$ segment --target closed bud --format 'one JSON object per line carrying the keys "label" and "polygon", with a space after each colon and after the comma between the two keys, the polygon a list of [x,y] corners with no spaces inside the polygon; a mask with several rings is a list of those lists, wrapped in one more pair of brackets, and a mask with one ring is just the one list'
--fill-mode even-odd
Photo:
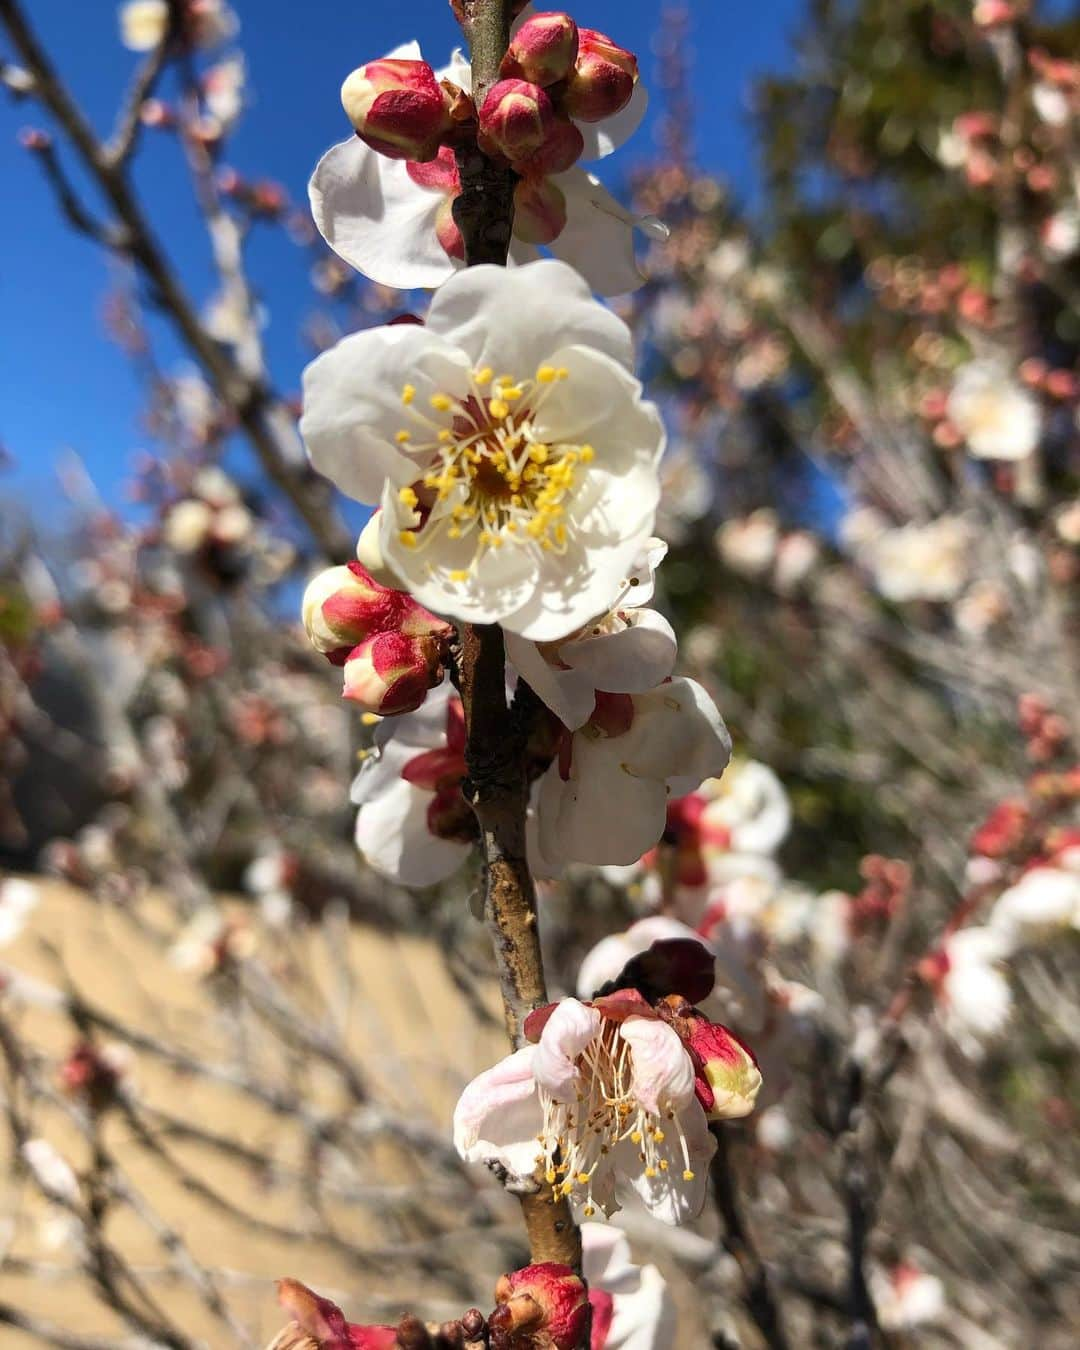
{"label": "closed bud", "polygon": [[501,1276],[495,1290],[497,1306],[488,1320],[492,1350],[498,1350],[502,1347],[526,1347],[530,1350],[576,1350],[585,1332],[589,1306],[585,1286],[568,1266],[554,1263],[538,1263]]}
{"label": "closed bud", "polygon": [[440,85],[431,67],[424,61],[392,58],[383,58],[360,67],[349,75],[342,86],[341,99],[345,111],[361,139],[372,148],[392,159],[426,161],[436,157],[443,139],[451,129],[451,97]]}
{"label": "closed bud", "polygon": [[500,68],[504,78],[519,78],[545,88],[566,78],[572,70],[578,51],[578,28],[567,13],[549,12],[533,15],[522,25],[512,39]]}
{"label": "closed bud", "polygon": [[561,103],[567,116],[586,122],[597,122],[618,113],[629,101],[638,77],[637,59],[632,53],[619,46],[604,34],[592,29],[580,28],[578,32],[579,51]]}
{"label": "closed bud", "polygon": [[517,172],[525,176],[534,177],[564,172],[573,166],[581,156],[584,148],[584,138],[578,127],[566,118],[556,116],[542,144],[534,151],[513,160],[513,166]]}
{"label": "closed bud", "polygon": [[567,219],[565,195],[550,179],[542,178],[522,178],[514,188],[514,235],[525,242],[537,244],[549,244],[562,233]]}
{"label": "closed bud", "polygon": [[278,1281],[278,1300],[293,1320],[272,1343],[268,1350],[393,1350],[398,1345],[396,1329],[390,1326],[360,1325],[348,1323],[340,1308],[331,1301],[320,1296],[296,1280],[283,1279]]}
{"label": "closed bud", "polygon": [[380,632],[357,645],[348,655],[343,666],[345,697],[361,705],[365,711],[381,715],[395,715],[413,711],[421,706],[428,692],[440,682],[443,676],[443,643],[435,636],[410,637],[400,632]]}
{"label": "closed bud", "polygon": [[754,1057],[748,1048],[725,1027],[696,1014],[689,1021],[686,1038],[695,1064],[695,1091],[709,1121],[740,1118],[751,1112],[762,1083],[762,1077]]}
{"label": "closed bud", "polygon": [[402,593],[382,586],[373,580],[359,562],[330,568],[318,574],[308,585],[302,601],[302,619],[309,639],[317,651],[326,654],[352,648],[372,634],[397,627],[400,618],[403,600],[409,601]]}
{"label": "closed bud", "polygon": [[551,133],[556,120],[554,105],[545,91],[537,85],[518,79],[504,79],[493,85],[484,101],[479,114],[479,139],[482,149],[489,154],[500,154],[514,164],[539,151]]}

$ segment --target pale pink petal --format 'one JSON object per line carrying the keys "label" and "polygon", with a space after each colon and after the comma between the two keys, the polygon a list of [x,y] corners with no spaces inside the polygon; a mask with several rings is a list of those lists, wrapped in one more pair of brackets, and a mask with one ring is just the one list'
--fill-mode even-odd
{"label": "pale pink petal", "polygon": [[598,1011],[581,1003],[575,998],[565,998],[559,1004],[548,1020],[541,1035],[534,1064],[534,1071],[537,1082],[557,1101],[573,1101],[582,1077],[575,1062],[600,1031],[602,1019]]}
{"label": "pale pink petal", "polygon": [[619,1025],[619,1035],[632,1048],[632,1086],[634,1095],[652,1115],[662,1115],[669,1109],[681,1109],[693,1098],[695,1077],[693,1064],[678,1034],[666,1022],[632,1016]]}
{"label": "pale pink petal", "polygon": [[527,1177],[536,1169],[537,1135],[542,1127],[542,1118],[533,1071],[537,1047],[529,1045],[513,1053],[472,1080],[465,1088],[454,1111],[453,1126],[454,1145],[461,1157],[468,1162],[497,1161],[518,1177]]}

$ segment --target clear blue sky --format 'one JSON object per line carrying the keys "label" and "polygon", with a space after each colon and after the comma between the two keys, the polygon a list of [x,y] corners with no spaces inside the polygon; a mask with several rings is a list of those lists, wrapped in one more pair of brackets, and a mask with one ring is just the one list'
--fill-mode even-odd
{"label": "clear blue sky", "polygon": [[[119,487],[131,454],[146,442],[138,422],[140,391],[127,358],[103,336],[101,314],[111,265],[93,243],[77,236],[62,221],[38,167],[15,140],[20,126],[49,124],[30,101],[18,104],[0,98],[0,176],[7,208],[0,214],[0,305],[4,318],[3,358],[0,367],[0,441],[18,461],[15,470],[0,477],[0,494],[28,501],[43,519],[55,497],[54,463],[67,447],[83,456],[107,502],[120,505]],[[460,37],[445,0],[423,0],[409,5],[356,0],[234,0],[255,100],[233,140],[228,161],[246,175],[278,178],[298,202],[304,201],[305,182],[319,154],[347,131],[338,101],[339,84],[351,68],[414,36],[437,65]],[[754,76],[790,66],[790,36],[803,11],[802,0],[760,0],[752,5],[692,0],[691,71],[696,108],[694,135],[701,165],[726,175],[742,195],[753,192],[753,157],[747,125],[747,92]],[[119,45],[115,5],[106,0],[32,0],[26,7],[59,68],[99,129],[107,128],[137,58]],[[202,234],[176,148],[167,136],[148,134],[138,155],[136,178],[173,260],[200,300],[210,295],[212,279]],[[298,320],[312,307],[304,255],[272,230],[258,230],[251,253],[251,275],[271,302],[267,342],[274,378],[284,391],[295,390],[307,354],[298,333]],[[603,30],[638,52],[650,84],[654,65],[650,44],[660,18],[661,0],[582,0],[571,10],[580,22]],[[608,180],[652,147],[652,118],[642,133],[614,157]],[[161,327],[163,365],[175,365],[184,358]]]}

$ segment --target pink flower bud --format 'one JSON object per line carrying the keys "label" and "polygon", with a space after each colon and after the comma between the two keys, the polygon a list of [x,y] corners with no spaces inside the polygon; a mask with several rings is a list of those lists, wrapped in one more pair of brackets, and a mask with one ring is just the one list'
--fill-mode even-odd
{"label": "pink flower bud", "polygon": [[513,160],[513,166],[517,172],[525,176],[534,177],[564,172],[575,164],[584,150],[584,137],[576,124],[557,115],[543,143],[534,152]]}
{"label": "pink flower bud", "polygon": [[562,109],[570,117],[587,122],[597,122],[618,113],[629,101],[638,77],[638,65],[634,54],[616,44],[604,34],[592,29],[580,28],[578,32],[579,46],[578,55],[562,101]]}
{"label": "pink flower bud", "polygon": [[351,651],[344,662],[344,697],[358,703],[367,711],[382,715],[395,715],[413,711],[422,705],[427,693],[441,681],[443,645],[437,638],[428,636],[410,637],[400,631],[379,632],[362,642]]}
{"label": "pink flower bud", "polygon": [[525,242],[537,244],[549,244],[560,235],[566,224],[567,217],[565,196],[559,188],[547,178],[523,178],[517,184],[514,191],[514,235]]}
{"label": "pink flower bud", "polygon": [[491,87],[479,112],[479,139],[482,149],[489,154],[501,154],[513,164],[540,150],[551,133],[556,119],[554,105],[545,91],[537,85],[518,79],[503,79]]}
{"label": "pink flower bud", "polygon": [[435,231],[437,240],[449,258],[460,260],[464,260],[465,256],[464,238],[453,214],[453,197],[447,197],[440,205],[436,214]]}
{"label": "pink flower bud", "polygon": [[751,1112],[762,1083],[762,1077],[752,1052],[730,1030],[699,1015],[688,1020],[687,1041],[695,1063],[695,1091],[709,1121],[742,1118]]}
{"label": "pink flower bud", "polygon": [[360,562],[351,562],[319,573],[307,586],[302,605],[302,617],[309,639],[317,650],[335,660],[343,661],[359,643],[376,634],[394,631],[410,638],[427,637],[447,639],[453,634],[451,625],[433,615],[404,592],[384,586],[375,581]]}
{"label": "pink flower bud", "polygon": [[443,139],[451,130],[450,99],[425,61],[385,58],[360,67],[349,75],[342,86],[341,99],[345,111],[361,139],[372,148],[392,159],[426,161],[435,157]]}
{"label": "pink flower bud", "polygon": [[584,1284],[568,1266],[552,1263],[540,1263],[500,1276],[495,1293],[497,1307],[488,1319],[492,1350],[513,1346],[526,1345],[545,1350],[576,1350],[583,1335],[588,1312],[588,1300]]}
{"label": "pink flower bud", "polygon": [[[348,1323],[340,1309],[328,1299],[323,1298],[296,1280],[284,1279],[278,1281],[278,1300],[293,1319],[291,1326],[274,1341],[277,1350],[309,1350],[313,1341],[318,1350],[395,1350],[398,1344],[395,1328],[390,1326],[362,1326]],[[289,1331],[295,1331],[294,1339],[289,1338]]]}
{"label": "pink flower bud", "polygon": [[568,14],[559,12],[533,14],[521,27],[511,41],[500,68],[503,78],[519,78],[545,88],[564,79],[569,75],[578,53],[578,28]]}

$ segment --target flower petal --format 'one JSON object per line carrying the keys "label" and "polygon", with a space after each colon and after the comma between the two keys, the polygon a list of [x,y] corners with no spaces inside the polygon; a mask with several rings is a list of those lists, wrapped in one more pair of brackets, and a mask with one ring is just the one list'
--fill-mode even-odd
{"label": "flower petal", "polygon": [[454,274],[436,293],[429,312],[426,331],[442,336],[466,352],[474,365],[512,374],[514,378],[528,378],[560,347],[577,344],[603,352],[629,370],[632,363],[631,334],[626,324],[594,299],[582,277],[566,264],[550,258],[510,269],[487,265],[474,266]]}
{"label": "flower petal", "polygon": [[416,887],[435,884],[447,878],[461,865],[470,852],[470,845],[433,836],[428,827],[427,812],[434,795],[400,779],[380,795],[366,802],[359,811],[356,824],[356,844],[368,864],[381,875],[402,885]]}
{"label": "flower petal", "polygon": [[599,1012],[573,998],[565,998],[558,1005],[547,1021],[541,1034],[534,1063],[534,1072],[537,1083],[557,1101],[574,1101],[581,1076],[575,1062],[600,1031],[602,1019]]}
{"label": "flower petal", "polygon": [[563,657],[573,673],[587,675],[594,689],[620,693],[643,693],[657,686],[673,672],[677,653],[677,641],[673,629],[665,618],[654,610],[640,609],[627,612],[628,626],[618,632],[583,637],[563,645]]}
{"label": "flower petal", "polygon": [[576,167],[552,178],[566,198],[566,225],[549,246],[553,255],[576,268],[598,294],[609,296],[626,294],[639,288],[645,279],[637,265],[634,246],[635,217],[612,196],[596,177]]}
{"label": "flower petal", "polygon": [[356,270],[381,284],[402,289],[438,287],[461,266],[447,255],[436,235],[436,216],[445,199],[443,193],[420,187],[409,178],[405,162],[387,159],[355,137],[332,147],[318,163],[309,184],[309,200],[316,225],[329,246]]}
{"label": "flower petal", "polygon": [[[666,1139],[657,1151],[670,1165],[652,1178],[646,1177],[638,1159],[637,1147],[627,1140],[611,1151],[616,1171],[629,1176],[631,1188],[638,1194],[653,1217],[672,1225],[679,1225],[699,1215],[704,1207],[708,1186],[709,1163],[716,1150],[716,1142],[709,1130],[703,1111],[695,1099],[676,1116],[676,1121],[666,1128]],[[680,1141],[680,1133],[686,1142],[692,1179],[684,1180],[686,1164]]]}
{"label": "flower petal", "polygon": [[595,702],[595,685],[589,674],[571,670],[564,670],[548,661],[535,643],[509,631],[504,633],[507,658],[517,672],[544,703],[568,729],[573,730],[583,725],[591,715]]}
{"label": "flower petal", "polygon": [[678,1034],[666,1022],[631,1016],[619,1025],[619,1035],[632,1049],[632,1089],[635,1096],[650,1114],[661,1115],[669,1109],[679,1110],[694,1098],[694,1066]]}
{"label": "flower petal", "polygon": [[497,1161],[518,1177],[527,1177],[535,1170],[537,1149],[536,1137],[542,1127],[542,1115],[533,1074],[533,1064],[538,1048],[528,1044],[479,1075],[466,1086],[455,1108],[453,1120],[454,1145],[461,1157],[468,1162]]}
{"label": "flower petal", "polygon": [[597,123],[574,123],[582,133],[585,142],[582,157],[586,161],[606,157],[626,141],[637,129],[644,117],[648,104],[648,92],[643,82],[639,79],[627,104],[616,114]]}

